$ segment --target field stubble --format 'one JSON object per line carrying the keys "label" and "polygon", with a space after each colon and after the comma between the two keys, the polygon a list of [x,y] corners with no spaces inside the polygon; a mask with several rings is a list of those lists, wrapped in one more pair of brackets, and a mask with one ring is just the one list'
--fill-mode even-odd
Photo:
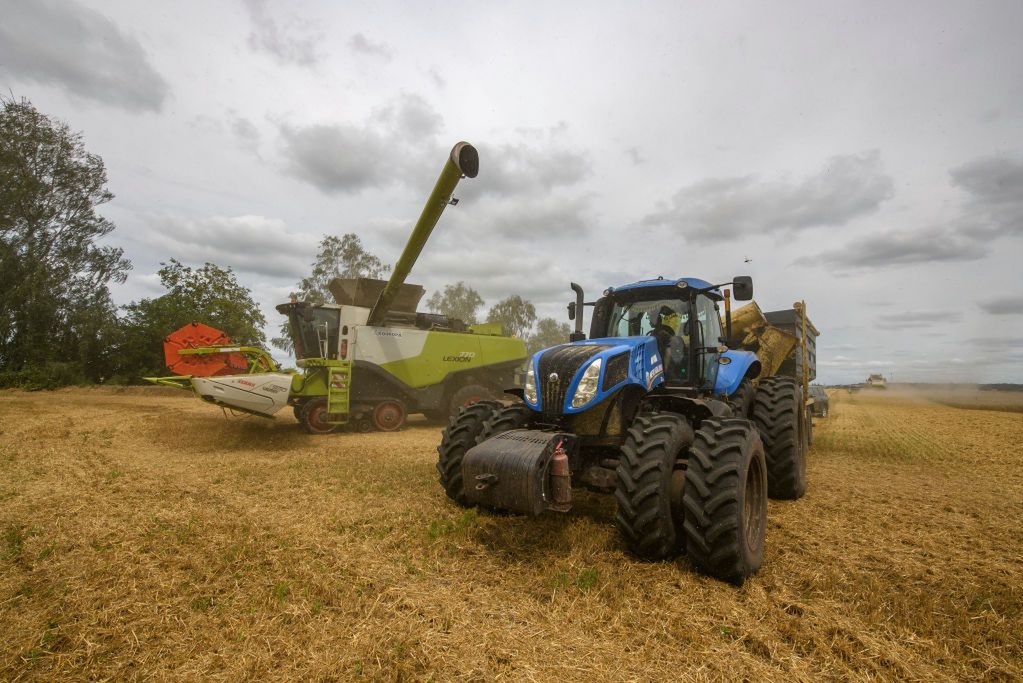
{"label": "field stubble", "polygon": [[1017,412],[955,409],[900,391],[832,395],[830,418],[817,421],[806,499],[770,504],[765,568],[739,590],[695,574],[686,559],[647,565],[624,554],[613,527],[613,500],[581,493],[571,514],[530,519],[459,509],[444,497],[433,470],[440,429],[423,425],[392,434],[308,436],[290,418],[231,422],[205,404],[161,392],[68,391],[0,394],[0,678],[139,678],[148,677],[492,680],[691,679],[1017,679],[1023,675],[1023,416]]}

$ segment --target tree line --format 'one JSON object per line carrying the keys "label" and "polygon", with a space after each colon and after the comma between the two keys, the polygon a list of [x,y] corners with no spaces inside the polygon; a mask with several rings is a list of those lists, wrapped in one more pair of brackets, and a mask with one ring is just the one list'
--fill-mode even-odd
{"label": "tree line", "polygon": [[[80,133],[38,111],[28,100],[0,97],[0,387],[49,388],[66,385],[94,383],[133,384],[145,376],[166,374],[161,343],[166,335],[191,321],[202,321],[227,332],[237,344],[266,345],[265,319],[250,290],[240,284],[233,270],[209,263],[195,269],[171,258],[157,272],[165,293],[118,307],[111,301],[110,285],[124,282],[132,266],[121,249],[104,240],[116,226],[96,210],[113,199],[102,158],[86,150]],[[364,248],[357,234],[323,237],[309,276],[297,283],[296,295],[315,304],[332,301],[326,284],[335,277],[384,277],[390,268]],[[532,349],[566,341],[570,327],[549,317],[538,321],[534,305],[515,294],[493,304],[482,319],[501,323],[506,332],[525,338]],[[427,301],[428,309],[475,324],[486,303],[474,288],[460,281],[434,293]],[[271,343],[284,350],[291,350],[286,322]]]}

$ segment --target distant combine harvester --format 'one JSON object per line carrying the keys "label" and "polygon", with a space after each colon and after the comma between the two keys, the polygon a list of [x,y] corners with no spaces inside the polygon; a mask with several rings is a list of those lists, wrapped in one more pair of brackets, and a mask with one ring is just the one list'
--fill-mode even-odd
{"label": "distant combine harvester", "polygon": [[882,389],[886,389],[886,382],[885,377],[881,374],[871,374],[866,381],[866,386],[874,388]]}

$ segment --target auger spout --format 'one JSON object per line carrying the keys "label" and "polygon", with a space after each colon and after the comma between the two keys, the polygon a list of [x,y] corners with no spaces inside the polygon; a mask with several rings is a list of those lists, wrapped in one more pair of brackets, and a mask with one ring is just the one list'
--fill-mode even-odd
{"label": "auger spout", "polygon": [[425,244],[447,205],[451,202],[452,193],[462,177],[476,178],[479,168],[479,159],[477,150],[468,142],[459,142],[452,149],[448,158],[402,253],[395,266],[391,276],[372,308],[367,324],[371,326],[381,325],[388,311],[398,294],[404,282],[418,258]]}

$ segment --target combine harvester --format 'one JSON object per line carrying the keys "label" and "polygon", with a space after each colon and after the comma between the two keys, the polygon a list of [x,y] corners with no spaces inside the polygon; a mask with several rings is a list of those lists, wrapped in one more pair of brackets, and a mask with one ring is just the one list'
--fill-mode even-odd
{"label": "combine harvester", "polygon": [[333,280],[328,286],[337,303],[317,305],[294,300],[276,308],[288,317],[299,373],[283,372],[264,349],[233,345],[224,333],[195,322],[169,335],[164,346],[167,365],[176,376],[147,378],[150,382],[190,389],[208,403],[268,418],[290,404],[296,417],[311,434],[326,434],[348,424],[361,431],[400,429],[409,413],[423,413],[430,417],[445,417],[481,400],[494,398],[513,385],[515,372],[527,356],[523,340],[502,335],[499,323],[470,326],[445,316],[415,312],[425,289],[404,282],[447,205],[457,203],[451,196],[461,177],[476,178],[479,165],[477,149],[464,142],[455,145],[388,281],[365,278]]}
{"label": "combine harvester", "polygon": [[[755,303],[731,314],[729,284],[738,300],[752,300],[752,279],[740,276],[721,285],[694,278],[645,280],[605,290],[596,302],[584,302],[582,288],[572,283],[577,300],[568,306],[576,325],[571,341],[537,352],[530,361],[518,403],[481,402],[462,410],[443,432],[437,467],[442,488],[458,504],[534,515],[571,510],[575,487],[614,495],[617,501],[616,523],[627,548],[641,559],[661,560],[685,551],[699,571],[737,584],[759,569],[763,559],[768,498],[797,499],[805,494],[810,425],[808,383],[814,376],[816,330],[807,319],[802,302],[790,310],[763,314]],[[593,307],[589,338],[582,332],[582,314],[585,306]]]}

